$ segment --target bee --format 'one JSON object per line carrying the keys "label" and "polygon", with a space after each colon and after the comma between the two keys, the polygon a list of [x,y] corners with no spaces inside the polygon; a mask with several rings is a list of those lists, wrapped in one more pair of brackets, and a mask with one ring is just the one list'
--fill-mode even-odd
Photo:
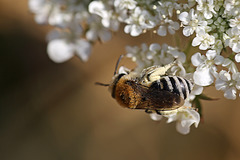
{"label": "bee", "polygon": [[142,70],[140,74],[134,71],[126,71],[126,73],[117,73],[118,65],[122,57],[121,55],[117,62],[115,69],[113,79],[111,84],[105,84],[97,82],[96,84],[104,86],[108,86],[112,96],[121,106],[131,109],[136,109],[145,110],[146,113],[150,113],[155,112],[158,114],[166,114],[167,112],[176,110],[183,105],[185,100],[191,92],[194,85],[188,80],[179,76],[175,76],[167,75],[166,73],[176,62],[171,63],[164,66],[155,65]]}

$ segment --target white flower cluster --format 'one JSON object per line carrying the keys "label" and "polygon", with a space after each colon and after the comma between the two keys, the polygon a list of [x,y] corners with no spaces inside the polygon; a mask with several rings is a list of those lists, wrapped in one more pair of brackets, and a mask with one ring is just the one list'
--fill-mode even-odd
{"label": "white flower cluster", "polygon": [[[47,49],[49,57],[54,61],[58,63],[68,60],[75,55],[79,56],[83,61],[87,61],[90,55],[92,46],[95,42],[100,41],[105,42],[111,39],[112,33],[119,30],[120,24],[124,24],[124,32],[133,36],[138,36],[149,30],[151,30],[160,36],[166,36],[168,32],[173,35],[178,29],[182,28],[183,35],[187,37],[191,36],[194,39],[190,42],[193,47],[198,46],[201,52],[193,53],[185,53],[191,56],[191,63],[196,68],[191,68],[190,61],[186,61],[186,55],[177,49],[166,44],[161,45],[154,43],[148,47],[145,43],[140,47],[127,47],[127,56],[137,63],[136,71],[140,71],[143,69],[153,65],[165,65],[170,63],[177,59],[178,64],[172,67],[169,74],[180,76],[194,81],[194,89],[182,108],[175,114],[163,115],[164,117],[168,118],[168,122],[177,121],[177,127],[178,131],[184,134],[189,133],[189,127],[194,123],[196,127],[199,122],[199,113],[191,109],[192,102],[196,96],[201,94],[205,86],[215,85],[215,88],[224,92],[224,97],[231,99],[236,99],[240,89],[240,73],[237,68],[236,64],[240,62],[240,0],[190,0],[186,1],[170,0],[66,0],[29,0],[29,8],[35,15],[36,22],[40,24],[48,24],[55,28],[47,35],[48,45]],[[156,115],[152,115],[152,119],[160,119]]]}
{"label": "white flower cluster", "polygon": [[87,61],[91,52],[92,44],[99,39],[104,42],[111,39],[111,32],[103,26],[101,24],[101,18],[94,14],[89,14],[88,10],[88,6],[91,0],[35,0],[29,0],[29,7],[32,12],[35,13],[35,19],[37,23],[42,24],[46,24],[50,25],[54,27],[53,31],[48,34],[47,39],[49,43],[47,49],[49,57],[55,62],[59,63],[68,60],[76,54],[76,55],[80,57],[82,61]]}
{"label": "white flower cluster", "polygon": [[177,29],[181,28],[179,22],[173,20],[173,16],[174,16],[176,12],[180,12],[184,8],[189,8],[191,3],[191,2],[185,4],[181,4],[177,3],[177,0],[165,0],[161,1],[151,0],[146,1],[130,0],[101,0],[99,1],[94,1],[90,3],[89,8],[90,13],[99,15],[102,19],[102,24],[106,27],[115,30],[118,28],[119,23],[125,23],[124,32],[133,36],[138,36],[143,33],[144,33],[148,30],[155,28],[158,35],[163,36],[167,36],[167,30],[170,34],[174,34]]}
{"label": "white flower cluster", "polygon": [[[224,91],[224,96],[229,99],[236,99],[236,94],[240,87],[240,83],[239,72],[235,64],[236,63],[240,62],[240,11],[239,13],[240,5],[240,1],[230,0],[222,1],[224,0],[196,0],[195,6],[190,9],[183,12],[178,17],[181,22],[183,29],[183,35],[188,36],[195,34],[195,36],[192,42],[192,46],[199,46],[199,50],[209,50],[206,52],[206,56],[199,53],[194,54],[191,59],[193,65],[197,67],[193,77],[195,83],[201,86],[209,86],[215,82],[216,89]],[[228,46],[234,52],[224,57],[221,51],[227,49]],[[220,68],[225,66],[226,70],[217,71],[217,68]]]}
{"label": "white flower cluster", "polygon": [[[161,47],[158,43],[154,43],[149,46],[149,48],[146,44],[142,44],[141,47],[134,46],[132,47],[129,46],[126,48],[127,52],[126,56],[130,58],[136,62],[137,66],[134,71],[141,72],[145,68],[154,65],[165,65],[177,60],[177,64],[169,70],[168,75],[175,75],[183,77],[187,79],[192,80],[193,73],[187,73],[183,65],[186,61],[186,57],[184,53],[179,51],[179,50],[164,43]],[[174,122],[172,121],[177,121],[177,131],[183,134],[186,134],[190,132],[190,127],[193,123],[197,127],[200,120],[200,116],[198,112],[192,108],[192,102],[196,95],[200,95],[203,91],[203,87],[195,85],[189,97],[185,100],[185,104],[176,111],[170,111],[164,115],[158,115],[155,113],[150,114],[153,120],[159,120],[163,117],[168,118],[167,123]]]}

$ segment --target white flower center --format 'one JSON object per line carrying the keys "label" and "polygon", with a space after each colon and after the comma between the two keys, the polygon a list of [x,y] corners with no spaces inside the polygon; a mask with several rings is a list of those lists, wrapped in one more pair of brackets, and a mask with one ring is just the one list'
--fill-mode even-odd
{"label": "white flower center", "polygon": [[196,19],[194,20],[189,22],[189,25],[193,27],[194,28],[196,28],[198,25],[198,20]]}

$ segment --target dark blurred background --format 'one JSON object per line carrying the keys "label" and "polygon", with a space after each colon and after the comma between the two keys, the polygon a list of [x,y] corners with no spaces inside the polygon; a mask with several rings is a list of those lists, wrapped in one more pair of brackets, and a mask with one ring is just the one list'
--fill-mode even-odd
{"label": "dark blurred background", "polygon": [[[45,36],[50,28],[36,24],[32,14],[28,11],[27,0],[19,1],[0,0],[0,7],[0,133],[0,160],[107,160],[137,159],[142,160],[150,159],[155,160],[193,160],[209,159],[214,160],[240,160],[240,98],[234,101],[223,99],[223,92],[215,92],[214,88],[207,88],[204,94],[221,99],[214,101],[203,102],[203,121],[196,130],[193,126],[189,135],[180,135],[175,128],[175,123],[166,124],[164,120],[160,122],[153,122],[148,115],[140,111],[134,111],[121,108],[111,97],[106,88],[93,85],[97,81],[108,83],[111,79],[116,61],[120,54],[125,53],[125,45],[139,45],[143,42],[171,42],[173,37],[161,38],[153,34],[147,34],[135,39],[122,33],[115,33],[112,41],[104,44],[96,44],[89,61],[84,63],[76,57],[65,63],[56,64],[47,57]],[[128,64],[128,60],[123,60],[123,64]]]}

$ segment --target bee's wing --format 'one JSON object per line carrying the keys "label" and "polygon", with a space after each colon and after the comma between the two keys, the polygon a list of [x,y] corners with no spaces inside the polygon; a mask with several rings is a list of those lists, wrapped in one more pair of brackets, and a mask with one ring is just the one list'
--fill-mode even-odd
{"label": "bee's wing", "polygon": [[165,110],[171,110],[176,109],[180,107],[184,104],[184,100],[177,94],[165,90],[161,90],[147,87],[143,85],[139,84],[135,84],[135,91],[139,92],[142,96],[141,102],[136,106],[136,109],[140,109]]}

